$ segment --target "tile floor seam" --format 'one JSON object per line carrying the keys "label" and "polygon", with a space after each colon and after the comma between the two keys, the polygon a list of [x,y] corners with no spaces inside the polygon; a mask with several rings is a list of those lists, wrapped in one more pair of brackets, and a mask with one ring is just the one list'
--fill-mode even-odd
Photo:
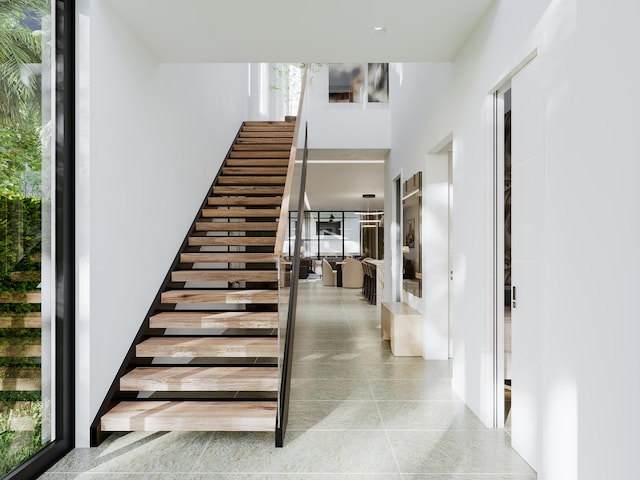
{"label": "tile floor seam", "polygon": [[397,469],[402,479],[402,470],[390,439],[382,413],[378,405],[378,403],[370,381],[368,381],[370,390],[373,397],[375,401],[376,408],[382,424],[383,430],[385,434],[390,451],[395,463]]}
{"label": "tile floor seam", "polygon": [[213,441],[213,434],[210,434],[208,440],[202,449],[202,451],[195,462],[193,463],[192,470],[188,473],[192,473],[197,465],[200,464],[201,461],[206,452]]}

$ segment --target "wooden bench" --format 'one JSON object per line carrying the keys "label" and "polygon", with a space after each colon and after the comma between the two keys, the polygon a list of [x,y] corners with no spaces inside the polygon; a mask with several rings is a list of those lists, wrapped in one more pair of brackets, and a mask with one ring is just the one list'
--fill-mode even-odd
{"label": "wooden bench", "polygon": [[383,302],[381,310],[381,335],[384,340],[390,340],[392,353],[396,356],[423,356],[423,349],[422,314],[403,302]]}

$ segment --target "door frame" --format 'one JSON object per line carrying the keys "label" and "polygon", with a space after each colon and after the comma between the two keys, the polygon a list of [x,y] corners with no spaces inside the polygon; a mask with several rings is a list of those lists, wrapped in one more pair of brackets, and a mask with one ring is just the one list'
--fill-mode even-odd
{"label": "door frame", "polygon": [[493,380],[493,405],[492,412],[494,428],[504,428],[504,93],[511,88],[511,80],[516,74],[537,57],[538,52],[536,47],[506,75],[495,84],[488,92],[492,97],[492,184],[492,234],[493,238],[492,253],[492,287],[493,291],[492,300],[492,332],[493,354],[492,374]]}

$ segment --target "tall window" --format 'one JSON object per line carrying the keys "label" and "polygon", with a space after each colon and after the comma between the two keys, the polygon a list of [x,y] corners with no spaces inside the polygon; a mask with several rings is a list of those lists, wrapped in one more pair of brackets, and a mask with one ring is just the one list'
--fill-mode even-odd
{"label": "tall window", "polygon": [[[304,249],[304,256],[317,258],[328,257],[360,256],[363,254],[361,241],[362,235],[362,227],[359,216],[354,212],[334,211],[309,211],[303,213],[302,238],[302,245]],[[290,212],[287,233],[290,251],[292,251],[295,239],[295,227],[298,220],[298,212]]]}
{"label": "tall window", "polygon": [[65,71],[53,67],[61,57],[55,52],[57,27],[63,31],[63,23],[56,27],[54,9],[63,10],[64,2],[52,3],[48,0],[0,0],[0,477],[32,478],[38,469],[29,464],[31,459],[45,450],[53,451],[68,447],[69,441],[61,448],[62,424],[62,410],[69,405],[61,405],[60,385],[69,378],[61,369],[63,357],[69,358],[69,351],[62,355],[63,325],[71,320],[64,318],[65,287],[61,284],[65,271],[60,242],[65,240],[60,231],[66,205],[60,193],[60,177],[64,172],[61,154],[66,138],[60,124],[66,113],[55,108],[60,100],[59,78],[53,73]]}

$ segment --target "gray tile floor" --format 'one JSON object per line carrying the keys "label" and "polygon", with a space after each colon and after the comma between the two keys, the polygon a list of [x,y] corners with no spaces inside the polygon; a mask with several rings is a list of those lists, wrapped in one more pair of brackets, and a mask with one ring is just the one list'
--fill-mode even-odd
{"label": "gray tile floor", "polygon": [[448,361],[428,361],[414,357],[393,357],[388,341],[381,341],[377,308],[365,302],[359,290],[322,286],[319,280],[311,279],[302,283],[299,299],[299,317],[296,329],[290,416],[284,449],[275,449],[273,433],[136,433],[113,435],[98,448],[74,450],[40,478],[48,480],[138,479],[165,480],[180,478],[186,480],[222,479],[229,480],[323,479],[456,480],[534,480],[537,476],[511,447],[508,431],[486,429],[450,388],[451,366]]}

